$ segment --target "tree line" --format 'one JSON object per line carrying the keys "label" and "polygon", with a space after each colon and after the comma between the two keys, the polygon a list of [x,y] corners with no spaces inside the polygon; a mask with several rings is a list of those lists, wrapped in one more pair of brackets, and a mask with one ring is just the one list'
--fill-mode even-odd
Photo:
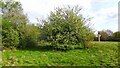
{"label": "tree line", "polygon": [[[103,31],[99,31],[97,32],[101,35],[100,40],[103,41],[120,41],[120,31],[113,32],[110,30],[101,30]],[[94,41],[98,41],[98,36],[96,36],[95,38],[94,36]],[[98,35],[98,34],[97,33],[97,35]]]}
{"label": "tree line", "polygon": [[89,22],[91,18],[85,19],[87,18],[84,18],[80,11],[81,11],[81,8],[79,6],[71,7],[69,6],[62,8],[57,7],[55,10],[50,12],[50,14],[47,19],[44,19],[40,20],[40,23],[36,25],[30,23],[27,17],[23,12],[22,6],[20,2],[17,2],[13,0],[9,0],[11,1],[1,1],[0,4],[3,6],[0,6],[1,13],[2,17],[2,30],[0,31],[2,34],[2,42],[3,48],[26,48],[36,46],[41,44],[39,43],[49,43],[48,45],[53,48],[55,49],[59,49],[66,50],[78,48],[86,48],[93,44],[90,42],[93,41],[95,36],[94,33],[94,32],[90,27],[88,23]]}

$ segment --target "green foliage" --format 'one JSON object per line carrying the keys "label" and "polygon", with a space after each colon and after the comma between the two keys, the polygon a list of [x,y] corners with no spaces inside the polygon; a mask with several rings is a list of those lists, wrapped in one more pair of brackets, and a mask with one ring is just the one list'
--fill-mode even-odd
{"label": "green foliage", "polygon": [[26,26],[22,26],[19,30],[20,36],[20,46],[18,46],[24,48],[25,47],[29,47],[36,46],[38,41],[39,33],[38,28],[36,26],[32,25],[24,25]]}
{"label": "green foliage", "polygon": [[44,40],[45,40],[51,43],[51,47],[52,46],[59,49],[65,49],[65,50],[70,48],[71,46],[74,47],[74,45],[79,44],[83,43],[82,44],[85,48],[85,42],[90,41],[94,40],[93,39],[93,35],[94,35],[92,31],[89,27],[90,26],[86,25],[88,20],[89,20],[91,19],[87,19],[83,18],[83,17],[80,13],[81,8],[80,8],[77,6],[76,6],[72,8],[68,6],[68,8],[56,8],[54,12],[51,12],[50,17],[49,15],[48,20],[44,20],[42,21],[44,24],[45,25],[41,27],[41,39]]}
{"label": "green foliage", "polygon": [[[3,27],[2,31],[2,35],[3,41],[2,39],[3,45],[3,46],[7,47],[20,47],[33,46],[37,44],[38,30],[36,26],[34,26],[27,24],[28,22],[27,16],[23,13],[23,10],[20,2],[17,2],[13,0],[9,1],[2,2],[0,3],[4,6],[0,6],[0,9],[2,9],[1,13],[3,13],[2,16],[3,17],[2,20],[2,29]],[[18,45],[19,43],[19,46]]]}
{"label": "green foliage", "polygon": [[13,26],[12,25],[9,21],[10,20],[4,19],[2,21],[2,28],[3,30],[8,29]]}
{"label": "green foliage", "polygon": [[116,41],[120,41],[120,32],[118,31],[119,32],[115,32],[114,35],[114,40]]}
{"label": "green foliage", "polygon": [[[40,27],[40,31],[39,31],[37,26],[31,25],[27,23],[29,22],[27,18],[27,17],[23,12],[22,6],[21,6],[20,2],[17,2],[12,0],[10,1],[0,2],[3,6],[0,6],[0,7],[2,10],[3,22],[2,20],[3,31],[2,29],[3,34],[2,35],[4,40],[2,41],[4,46],[8,47],[12,45],[16,47],[18,46],[18,41],[19,39],[19,47],[24,47],[22,48],[29,47],[37,45],[38,39],[40,34],[40,40],[44,40],[48,42],[50,42],[51,46],[55,47],[54,48],[66,50],[69,49],[79,48],[86,47],[88,44],[85,43],[89,41],[92,41],[93,34],[91,29],[87,26],[86,25],[88,19],[83,18],[83,16],[79,13],[81,9],[77,6],[72,8],[68,6],[68,8],[58,8],[54,11],[56,12],[51,12],[50,16],[48,18],[48,22],[47,20],[43,20],[43,23],[44,25]],[[11,37],[13,42],[14,41],[16,43],[9,42],[12,43],[11,45],[6,42],[7,41],[11,41]],[[11,31],[12,32],[14,33],[12,35]],[[10,30],[11,32],[9,32]],[[40,33],[41,31],[41,35]],[[16,38],[17,40],[15,40]],[[76,45],[77,43],[77,47]]]}
{"label": "green foliage", "polygon": [[3,46],[11,48],[16,47],[18,47],[19,43],[19,36],[18,32],[11,28],[8,28],[10,29],[4,30],[2,32],[2,42]]}
{"label": "green foliage", "polygon": [[1,5],[0,9],[2,9],[1,13],[3,13],[2,18],[3,19],[7,19],[15,29],[18,29],[16,28],[22,25],[27,23],[28,21],[27,17],[23,12],[23,10],[20,2],[17,2],[13,0],[10,1],[8,1],[2,2],[2,7]]}
{"label": "green foliage", "polygon": [[2,21],[2,43],[4,47],[9,47],[10,48],[17,47],[19,43],[19,35],[17,31],[13,29],[11,23],[8,21],[10,20],[4,19]]}

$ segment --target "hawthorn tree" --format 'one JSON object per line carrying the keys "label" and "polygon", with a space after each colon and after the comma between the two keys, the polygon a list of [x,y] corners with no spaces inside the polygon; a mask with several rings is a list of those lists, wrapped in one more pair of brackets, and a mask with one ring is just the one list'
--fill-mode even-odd
{"label": "hawthorn tree", "polygon": [[80,12],[81,10],[82,9],[78,6],[73,7],[67,6],[69,7],[59,8],[59,7],[54,10],[56,11],[51,12],[49,18],[48,16],[48,20],[42,20],[42,23],[45,25],[41,26],[41,39],[50,42],[51,46],[55,47],[53,48],[61,49],[65,49],[63,50],[70,49],[79,48],[84,47],[84,48],[90,45],[90,41],[92,41],[94,37],[94,36],[93,32],[91,28],[90,29],[88,24],[87,26],[88,21],[90,21],[90,17],[89,19],[85,19]]}

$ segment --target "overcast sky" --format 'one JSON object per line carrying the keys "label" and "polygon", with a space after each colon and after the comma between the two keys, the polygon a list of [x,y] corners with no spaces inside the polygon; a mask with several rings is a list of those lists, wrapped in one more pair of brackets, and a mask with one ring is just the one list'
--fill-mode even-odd
{"label": "overcast sky", "polygon": [[94,28],[94,30],[99,31],[99,30],[108,29],[112,30],[113,32],[118,31],[118,4],[119,0],[19,0],[22,4],[22,6],[24,10],[25,13],[27,14],[30,21],[30,22],[34,23],[38,23],[36,19],[37,18],[41,19],[45,19],[47,16],[48,14],[49,16],[50,11],[53,11],[55,7],[59,7],[57,6],[62,7],[64,5],[68,5],[73,6],[78,5],[82,7],[82,13],[86,18],[93,17],[92,21],[91,19],[92,28]]}

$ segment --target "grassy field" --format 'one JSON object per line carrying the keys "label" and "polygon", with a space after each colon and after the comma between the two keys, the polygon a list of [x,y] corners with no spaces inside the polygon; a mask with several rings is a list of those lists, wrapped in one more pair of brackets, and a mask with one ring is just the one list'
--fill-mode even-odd
{"label": "grassy field", "polygon": [[2,64],[2,52],[0,50],[0,68],[1,68]]}
{"label": "grassy field", "polygon": [[10,51],[12,50],[5,50],[2,54],[3,62],[3,66],[10,66],[8,65],[13,66],[102,66],[100,65],[105,66],[117,66],[118,62],[118,43],[116,42],[94,42],[93,41],[94,45],[92,48],[86,49],[81,49],[71,50],[64,52],[65,51],[60,51],[50,50],[46,48],[46,49],[42,47],[29,49],[14,50]]}

